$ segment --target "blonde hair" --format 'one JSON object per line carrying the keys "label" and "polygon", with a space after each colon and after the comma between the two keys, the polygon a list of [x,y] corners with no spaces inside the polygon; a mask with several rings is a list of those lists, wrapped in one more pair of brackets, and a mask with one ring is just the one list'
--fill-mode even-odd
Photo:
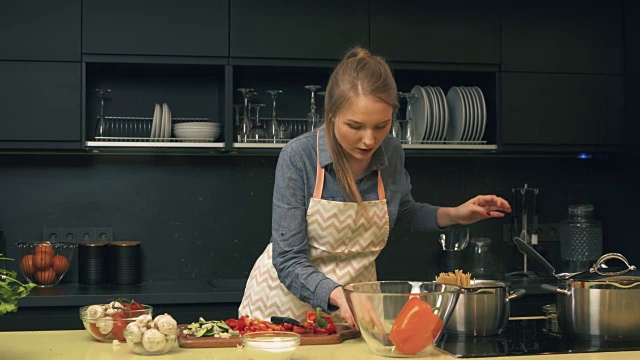
{"label": "blonde hair", "polygon": [[329,150],[333,159],[333,164],[336,176],[345,195],[353,201],[362,205],[363,201],[357,188],[356,180],[347,163],[345,152],[335,135],[335,116],[341,111],[356,97],[373,97],[391,106],[395,112],[399,106],[397,87],[391,70],[383,58],[371,54],[364,48],[357,46],[349,50],[331,74],[326,90],[325,99],[325,134]]}

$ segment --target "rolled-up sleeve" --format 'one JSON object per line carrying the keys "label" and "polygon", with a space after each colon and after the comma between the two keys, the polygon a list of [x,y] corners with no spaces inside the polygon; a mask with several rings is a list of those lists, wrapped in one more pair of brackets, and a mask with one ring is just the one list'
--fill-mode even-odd
{"label": "rolled-up sleeve", "polygon": [[308,181],[315,178],[315,166],[313,167],[314,175],[306,173],[312,170],[304,165],[299,153],[285,147],[281,152],[277,163],[273,196],[272,231],[272,244],[273,249],[272,262],[281,283],[292,293],[302,301],[310,304],[313,308],[320,307],[325,311],[335,311],[335,307],[330,307],[328,303],[329,295],[333,289],[339,285],[321,272],[310,262],[308,255],[308,245],[306,221],[306,214],[308,202],[311,196],[306,189],[312,188]]}

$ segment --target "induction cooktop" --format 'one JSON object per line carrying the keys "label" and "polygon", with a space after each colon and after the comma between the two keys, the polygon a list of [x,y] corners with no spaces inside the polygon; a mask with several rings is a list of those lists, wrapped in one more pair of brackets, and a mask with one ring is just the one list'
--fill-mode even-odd
{"label": "induction cooktop", "polygon": [[552,354],[627,351],[640,350],[640,342],[587,340],[565,337],[560,334],[549,331],[548,326],[544,318],[536,318],[524,319],[520,318],[510,320],[502,334],[489,337],[479,337],[463,336],[445,332],[436,345],[450,355],[457,358],[474,358],[506,356]]}

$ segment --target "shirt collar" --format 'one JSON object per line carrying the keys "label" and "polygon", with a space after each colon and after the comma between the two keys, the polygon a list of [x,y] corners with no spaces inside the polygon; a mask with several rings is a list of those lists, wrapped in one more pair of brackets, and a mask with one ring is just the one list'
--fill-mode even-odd
{"label": "shirt collar", "polygon": [[[324,167],[329,164],[333,164],[333,160],[326,141],[325,131],[324,127],[319,130],[318,145],[320,157],[320,166]],[[374,152],[372,156],[372,161],[369,170],[377,170],[388,166],[387,158],[384,149],[384,141]]]}

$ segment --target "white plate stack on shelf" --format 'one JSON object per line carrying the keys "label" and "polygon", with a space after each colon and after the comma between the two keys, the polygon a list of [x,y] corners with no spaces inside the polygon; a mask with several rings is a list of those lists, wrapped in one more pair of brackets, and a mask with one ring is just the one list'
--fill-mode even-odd
{"label": "white plate stack on shelf", "polygon": [[412,119],[415,132],[415,137],[412,143],[437,144],[453,144],[476,143],[482,141],[486,124],[486,106],[482,92],[479,87],[475,86],[470,87],[454,86],[445,94],[440,86],[423,86],[415,85],[410,92],[416,96],[412,100],[410,113],[407,113],[407,117]]}
{"label": "white plate stack on shelf", "polygon": [[177,139],[188,139],[191,141],[213,141],[220,135],[220,124],[212,122],[185,122],[173,125],[173,132]]}
{"label": "white plate stack on shelf", "polygon": [[171,138],[171,126],[172,118],[171,111],[166,103],[160,104],[156,103],[153,118],[150,139],[167,139]]}
{"label": "white plate stack on shelf", "polygon": [[443,91],[440,87],[424,86],[415,85],[411,92],[416,95],[412,103],[411,116],[416,135],[413,143],[437,144],[443,142],[445,133],[449,119],[449,115],[445,96]]}
{"label": "white plate stack on shelf", "polygon": [[472,143],[481,141],[485,131],[487,118],[486,105],[483,94],[479,87],[475,86],[470,87],[454,86],[448,92],[446,98],[450,113],[451,119],[445,135],[447,142],[462,143]]}

